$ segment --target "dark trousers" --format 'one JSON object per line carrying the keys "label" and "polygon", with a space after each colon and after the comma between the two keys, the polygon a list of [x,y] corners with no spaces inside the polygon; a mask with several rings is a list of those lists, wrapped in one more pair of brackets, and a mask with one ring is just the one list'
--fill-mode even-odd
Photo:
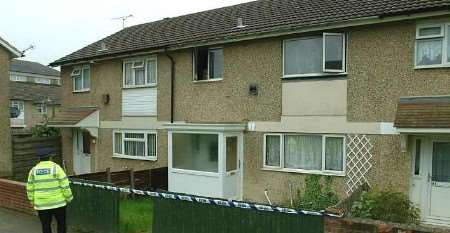
{"label": "dark trousers", "polygon": [[45,233],[52,233],[51,225],[53,216],[54,216],[57,222],[57,233],[66,233],[66,208],[65,206],[60,208],[45,210],[39,210],[38,212],[39,218],[41,222],[42,228],[42,232]]}

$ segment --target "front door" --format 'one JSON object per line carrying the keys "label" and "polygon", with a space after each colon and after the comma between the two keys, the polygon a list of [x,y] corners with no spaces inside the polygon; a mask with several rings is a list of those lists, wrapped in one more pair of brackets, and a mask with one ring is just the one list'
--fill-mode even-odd
{"label": "front door", "polygon": [[228,135],[226,134],[224,138],[224,152],[225,158],[224,167],[225,173],[223,178],[224,180],[224,196],[234,199],[240,199],[241,197],[241,145],[241,138],[238,134],[234,135]]}
{"label": "front door", "polygon": [[73,147],[74,151],[73,156],[73,162],[74,170],[75,174],[85,174],[91,172],[91,137],[89,132],[79,129],[73,129]]}
{"label": "front door", "polygon": [[430,221],[436,221],[443,222],[446,224],[450,224],[450,200],[449,202],[450,194],[450,141],[433,141],[432,148],[431,168],[428,173],[429,187],[429,217]]}

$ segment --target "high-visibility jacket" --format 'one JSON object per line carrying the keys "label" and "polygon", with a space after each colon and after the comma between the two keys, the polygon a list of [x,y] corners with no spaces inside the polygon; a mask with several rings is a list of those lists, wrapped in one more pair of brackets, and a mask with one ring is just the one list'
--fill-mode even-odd
{"label": "high-visibility jacket", "polygon": [[33,205],[36,210],[42,210],[59,208],[67,205],[73,198],[68,179],[62,168],[57,164],[51,161],[42,161],[34,167],[30,171],[26,188],[27,188],[27,197]]}

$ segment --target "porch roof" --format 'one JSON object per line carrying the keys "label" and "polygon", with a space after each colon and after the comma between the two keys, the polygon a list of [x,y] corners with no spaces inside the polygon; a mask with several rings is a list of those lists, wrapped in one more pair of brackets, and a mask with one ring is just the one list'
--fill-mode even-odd
{"label": "porch roof", "polygon": [[83,120],[87,118],[92,114],[97,111],[97,108],[93,107],[81,107],[77,108],[68,108],[64,109],[56,114],[55,117],[51,118],[48,123],[49,126],[58,127],[75,127]]}
{"label": "porch roof", "polygon": [[395,127],[409,129],[413,128],[416,129],[450,129],[450,96],[430,96],[428,97],[408,97],[400,98],[398,105],[394,125]]}

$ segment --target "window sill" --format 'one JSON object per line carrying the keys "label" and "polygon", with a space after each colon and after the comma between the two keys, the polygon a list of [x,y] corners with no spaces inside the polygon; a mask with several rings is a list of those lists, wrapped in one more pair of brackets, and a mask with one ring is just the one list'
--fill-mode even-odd
{"label": "window sill", "polygon": [[219,79],[215,79],[201,80],[193,80],[193,83],[205,83],[218,82],[223,81],[223,78]]}
{"label": "window sill", "polygon": [[327,171],[309,170],[294,169],[284,168],[278,168],[268,167],[264,167],[260,170],[267,171],[284,172],[289,173],[308,174],[318,175],[333,176],[342,177],[346,177],[345,172],[337,172]]}
{"label": "window sill", "polygon": [[322,78],[331,77],[341,77],[346,76],[349,74],[346,72],[342,73],[319,73],[307,74],[289,75],[285,75],[280,78],[288,80],[290,79],[305,78],[319,78],[324,77]]}
{"label": "window sill", "polygon": [[450,68],[450,62],[449,64],[445,64],[433,65],[429,65],[415,66],[414,68],[415,70],[428,69],[446,68]]}
{"label": "window sill", "polygon": [[145,161],[157,161],[157,158],[151,157],[134,156],[115,155],[111,156],[114,158],[121,159],[140,160]]}
{"label": "window sill", "polygon": [[80,90],[74,90],[73,93],[83,93],[90,92],[90,89],[84,89]]}
{"label": "window sill", "polygon": [[157,87],[157,84],[154,84],[150,85],[146,85],[130,86],[124,86],[123,89],[131,89],[146,88],[150,88]]}

